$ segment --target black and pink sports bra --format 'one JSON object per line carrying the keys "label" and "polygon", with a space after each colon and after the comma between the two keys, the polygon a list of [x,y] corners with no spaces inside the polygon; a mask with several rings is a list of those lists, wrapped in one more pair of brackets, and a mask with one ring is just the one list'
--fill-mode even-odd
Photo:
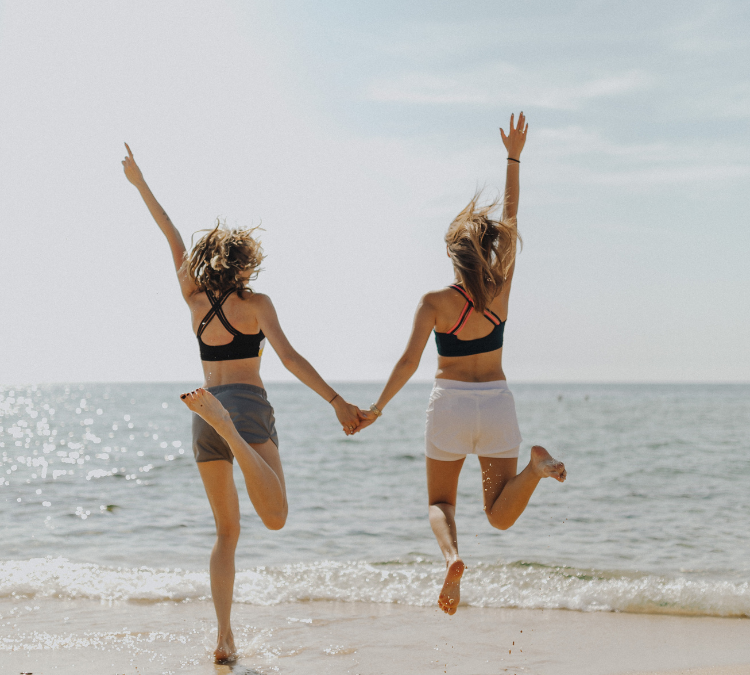
{"label": "black and pink sports bra", "polygon": [[466,292],[459,285],[455,284],[448,287],[462,294],[466,300],[466,302],[458,320],[451,330],[446,333],[435,332],[438,355],[443,356],[454,357],[480,354],[500,349],[503,345],[504,323],[492,310],[485,310],[483,314],[494,326],[493,330],[484,337],[472,340],[460,340],[457,336],[465,325],[469,317],[474,310],[474,304]]}
{"label": "black and pink sports bra", "polygon": [[[224,361],[260,357],[266,342],[262,330],[255,334],[245,334],[238,331],[231,325],[224,314],[222,306],[228,297],[237,290],[231,289],[223,294],[218,300],[210,290],[206,289],[206,294],[211,304],[211,308],[200,324],[197,334],[201,359],[203,361]],[[204,331],[215,315],[229,333],[233,335],[232,341],[224,345],[209,345],[203,342],[201,338]]]}

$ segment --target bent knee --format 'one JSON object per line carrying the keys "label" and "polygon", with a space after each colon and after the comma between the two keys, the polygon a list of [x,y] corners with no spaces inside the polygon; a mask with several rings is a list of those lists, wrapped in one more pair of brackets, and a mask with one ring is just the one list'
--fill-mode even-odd
{"label": "bent knee", "polygon": [[287,511],[285,511],[272,514],[268,514],[261,518],[267,529],[272,530],[279,530],[283,528],[287,519]]}
{"label": "bent knee", "polygon": [[515,522],[515,520],[510,520],[506,518],[498,517],[494,517],[488,514],[487,517],[490,524],[493,528],[501,530],[508,530]]}

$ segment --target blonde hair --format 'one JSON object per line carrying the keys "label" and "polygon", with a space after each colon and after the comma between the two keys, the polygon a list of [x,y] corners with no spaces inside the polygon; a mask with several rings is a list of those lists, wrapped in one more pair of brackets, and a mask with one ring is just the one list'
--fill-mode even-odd
{"label": "blonde hair", "polygon": [[[248,290],[247,284],[249,280],[257,278],[264,255],[260,242],[253,237],[254,231],[261,228],[257,227],[249,229],[228,229],[225,223],[217,218],[216,226],[201,237],[186,257],[183,266],[201,291],[209,290],[220,295],[230,290],[236,290],[241,298],[243,290]],[[239,274],[249,269],[253,270],[249,279],[243,279]]]}
{"label": "blonde hair", "polygon": [[451,223],[445,236],[448,252],[458,277],[464,288],[473,301],[477,311],[483,312],[500,291],[507,279],[508,274],[515,260],[517,243],[522,243],[517,231],[516,219],[494,220],[490,217],[499,205],[498,199],[485,206],[477,205],[482,194],[480,189],[468,204]]}

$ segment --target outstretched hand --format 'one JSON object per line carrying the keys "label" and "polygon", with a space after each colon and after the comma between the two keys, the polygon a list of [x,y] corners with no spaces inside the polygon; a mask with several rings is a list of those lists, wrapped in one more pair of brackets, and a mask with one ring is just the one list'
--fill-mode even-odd
{"label": "outstretched hand", "polygon": [[520,112],[517,126],[514,126],[514,114],[511,114],[509,132],[507,136],[501,127],[500,131],[503,143],[508,153],[508,157],[512,159],[518,160],[525,144],[528,127],[524,113]]}
{"label": "outstretched hand", "polygon": [[145,182],[141,171],[136,163],[132,152],[127,143],[125,143],[128,155],[122,162],[124,169],[125,175],[129,182],[130,182],[137,187]]}

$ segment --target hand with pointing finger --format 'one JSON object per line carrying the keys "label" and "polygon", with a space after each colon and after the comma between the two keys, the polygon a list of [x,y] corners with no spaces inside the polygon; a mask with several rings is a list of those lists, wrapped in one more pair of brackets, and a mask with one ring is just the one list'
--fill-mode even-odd
{"label": "hand with pointing finger", "polygon": [[125,144],[128,154],[122,162],[126,178],[135,186],[139,187],[146,184],[140,169],[136,163],[132,152],[126,142]]}

